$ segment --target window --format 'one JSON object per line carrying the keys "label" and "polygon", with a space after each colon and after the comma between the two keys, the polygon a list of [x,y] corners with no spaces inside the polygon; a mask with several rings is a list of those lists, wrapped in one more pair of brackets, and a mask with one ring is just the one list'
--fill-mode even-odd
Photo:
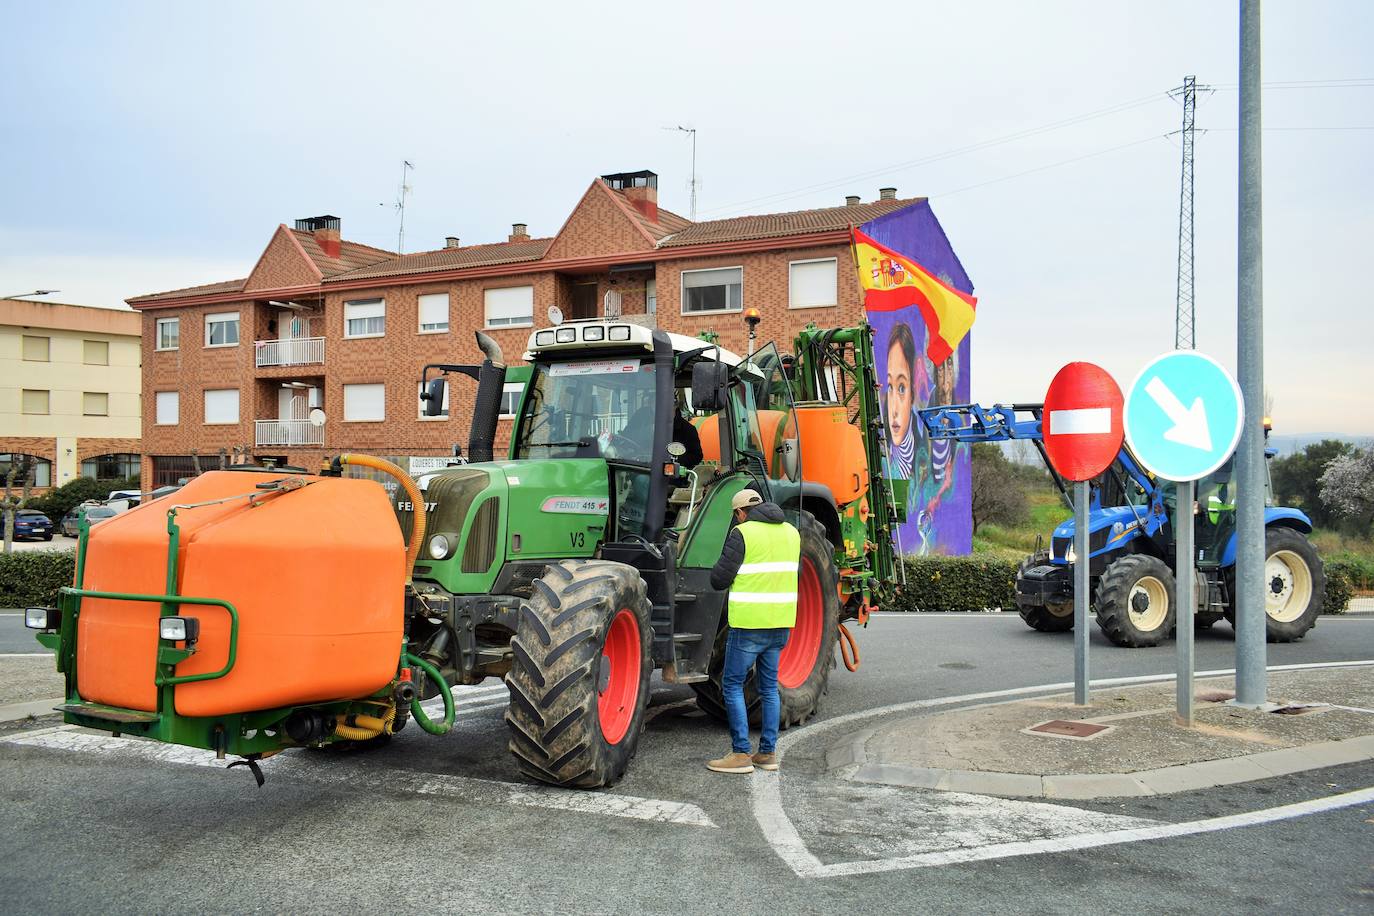
{"label": "window", "polygon": [[344,422],[372,422],[385,420],[385,385],[378,383],[376,384],[347,384],[343,385],[344,401]]}
{"label": "window", "polygon": [[161,391],[156,393],[155,398],[156,409],[155,414],[155,424],[160,425],[176,425],[179,421],[179,391]]}
{"label": "window", "polygon": [[205,319],[205,347],[237,346],[239,342],[239,312],[208,314]]}
{"label": "window", "polygon": [[24,335],[22,339],[22,359],[26,361],[39,361],[46,362],[50,360],[50,338],[41,336],[34,336]]}
{"label": "window", "polygon": [[418,300],[419,322],[419,333],[441,333],[449,331],[449,297],[447,293],[421,295]]}
{"label": "window", "polygon": [[0,453],[0,487],[5,482],[12,468],[18,468],[13,480],[13,486],[21,489],[27,472],[32,472],[32,487],[51,487],[51,462],[41,457],[19,453]]}
{"label": "window", "polygon": [[829,258],[791,262],[789,278],[789,308],[809,308],[837,305],[837,259]]}
{"label": "window", "polygon": [[193,456],[155,456],[151,458],[153,481],[146,488],[150,490],[165,486],[175,486],[183,484],[189,479],[194,477],[199,473]]}
{"label": "window", "polygon": [[423,392],[423,384],[417,384],[417,401],[419,408],[418,417],[422,420],[444,420],[449,418],[449,399],[450,385],[446,379],[443,389],[441,413],[433,416],[428,416],[425,411],[426,402],[418,399],[418,394]]}
{"label": "window", "polygon": [[23,414],[40,415],[46,415],[50,413],[49,390],[38,390],[22,389],[22,410]]}
{"label": "window", "polygon": [[485,317],[486,327],[504,327],[529,326],[533,324],[533,286],[519,286],[484,290]]}
{"label": "window", "polygon": [[656,279],[650,279],[646,281],[645,294],[645,313],[649,315],[656,314]]}
{"label": "window", "polygon": [[520,399],[525,386],[519,383],[504,385],[499,415],[503,418],[513,418],[517,415],[520,404]]}
{"label": "window", "polygon": [[204,391],[204,423],[208,425],[220,425],[237,424],[239,420],[239,389],[211,389]]}
{"label": "window", "polygon": [[83,392],[83,416],[108,416],[108,393],[97,392]]}
{"label": "window", "polygon": [[93,478],[97,480],[114,480],[132,477],[141,473],[141,455],[132,453],[112,453],[86,459],[81,462],[81,476]]}
{"label": "window", "polygon": [[179,346],[179,318],[168,318],[156,320],[156,350],[177,350]]}
{"label": "window", "polygon": [[108,341],[90,340],[83,340],[83,363],[87,365],[109,365],[109,345]]}
{"label": "window", "polygon": [[348,302],[344,302],[344,338],[355,338],[379,337],[384,335],[385,325],[385,303],[383,299],[368,299]]}
{"label": "window", "polygon": [[682,313],[686,314],[706,312],[737,311],[742,310],[742,267],[682,271]]}

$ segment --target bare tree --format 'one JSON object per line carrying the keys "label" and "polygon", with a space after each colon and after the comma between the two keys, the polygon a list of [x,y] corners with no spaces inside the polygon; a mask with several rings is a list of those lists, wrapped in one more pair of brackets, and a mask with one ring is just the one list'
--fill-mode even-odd
{"label": "bare tree", "polygon": [[1028,500],[1019,476],[997,446],[989,443],[978,443],[973,446],[971,507],[974,533],[985,523],[1016,525],[1024,521],[1028,514]]}
{"label": "bare tree", "polygon": [[191,456],[196,477],[202,473],[201,461],[199,456],[198,449],[193,448],[191,451]]}
{"label": "bare tree", "polygon": [[[5,476],[4,495],[0,502],[0,506],[3,510],[3,553],[8,554],[12,552],[16,510],[28,500],[34,477],[33,460],[27,455],[21,455],[11,461],[10,467]],[[21,484],[21,494],[17,497],[13,495],[13,487],[16,482],[16,477]]]}

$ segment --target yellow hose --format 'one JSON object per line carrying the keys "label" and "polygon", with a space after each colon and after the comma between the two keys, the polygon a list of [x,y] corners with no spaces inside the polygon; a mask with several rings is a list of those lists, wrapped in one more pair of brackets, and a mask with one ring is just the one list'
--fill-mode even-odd
{"label": "yellow hose", "polygon": [[395,706],[387,707],[384,716],[380,718],[366,715],[356,715],[351,717],[356,725],[352,726],[345,724],[344,718],[340,718],[335,725],[334,734],[342,739],[356,741],[365,741],[377,737],[383,733],[391,734],[391,727],[395,717]]}
{"label": "yellow hose", "polygon": [[360,454],[341,454],[339,458],[340,463],[367,467],[382,471],[393,477],[410,498],[412,508],[412,528],[407,552],[406,573],[408,583],[411,579],[412,571],[422,545],[426,527],[425,498],[412,478],[393,463],[377,457]]}

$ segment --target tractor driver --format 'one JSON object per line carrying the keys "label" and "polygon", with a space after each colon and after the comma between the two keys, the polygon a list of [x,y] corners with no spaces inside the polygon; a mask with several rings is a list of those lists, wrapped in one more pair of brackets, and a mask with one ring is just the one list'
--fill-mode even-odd
{"label": "tractor driver", "polygon": [[[673,423],[671,440],[682,444],[686,450],[678,462],[685,468],[694,468],[704,459],[698,430],[682,413],[682,392],[678,393],[678,406],[673,413]],[[618,436],[630,440],[635,446],[635,455],[647,461],[652,444],[654,411],[652,403],[647,403],[633,414]]]}

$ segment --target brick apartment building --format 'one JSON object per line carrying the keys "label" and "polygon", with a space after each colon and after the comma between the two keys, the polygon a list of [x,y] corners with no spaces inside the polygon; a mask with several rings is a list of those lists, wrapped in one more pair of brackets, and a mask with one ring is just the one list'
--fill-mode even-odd
{"label": "brick apartment building", "polygon": [[[864,312],[849,242],[850,227],[902,211],[939,228],[924,199],[901,199],[888,187],[872,202],[849,196],[842,207],[694,222],[657,206],[657,175],[646,171],[603,176],[593,181],[561,228],[552,237],[532,238],[520,222],[503,242],[466,245],[451,236],[441,249],[401,255],[342,239],[338,217],[317,217],[279,226],[248,277],[128,299],[143,316],[143,480],[158,486],[192,473],[194,452],[202,467],[269,456],[314,469],[325,456],[351,450],[389,456],[449,456],[454,443],[466,443],[473,392],[457,379],[449,416],[424,419],[418,394],[422,367],[429,362],[480,362],[472,331],[482,328],[500,344],[510,364],[519,364],[532,326],[545,326],[548,306],[558,305],[567,318],[598,317],[609,297],[639,321],[688,335],[715,330],[723,346],[741,353],[746,347],[745,308],[760,310],[759,340],[789,346],[794,332],[811,321],[827,327],[857,322]],[[328,419],[319,427],[307,418],[317,406]],[[502,421],[499,443],[509,436],[509,419]]]}

